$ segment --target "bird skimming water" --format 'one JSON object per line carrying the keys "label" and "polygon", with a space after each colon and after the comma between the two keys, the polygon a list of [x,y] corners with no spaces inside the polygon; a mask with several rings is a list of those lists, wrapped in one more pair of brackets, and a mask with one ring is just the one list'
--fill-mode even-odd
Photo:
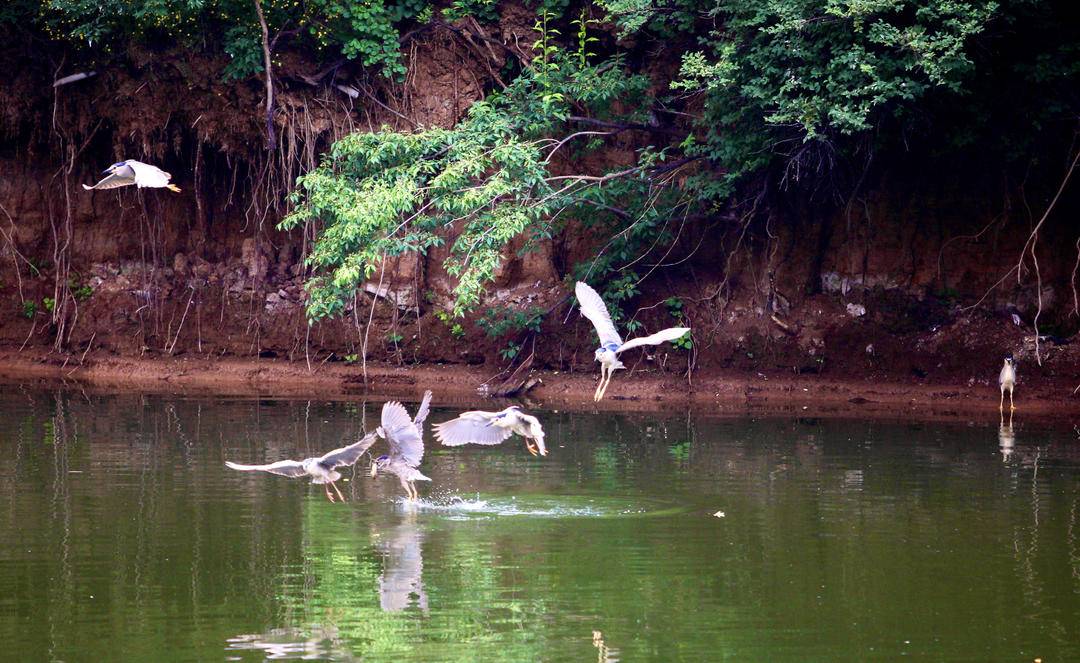
{"label": "bird skimming water", "polygon": [[676,327],[665,329],[648,336],[636,338],[623,342],[615,327],[608,310],[598,293],[588,285],[582,282],[577,282],[575,292],[582,314],[593,323],[600,341],[600,346],[595,352],[595,358],[601,365],[601,378],[594,395],[594,401],[601,401],[615,371],[626,368],[618,357],[619,353],[639,346],[654,345],[680,338],[691,330],[686,327]]}
{"label": "bird skimming water", "polygon": [[138,188],[166,188],[177,193],[182,190],[170,182],[172,175],[155,166],[131,159],[113,164],[102,173],[107,176],[92,186],[83,184],[84,190],[111,189],[135,184]]}
{"label": "bird skimming water", "polygon": [[1017,378],[1013,355],[1010,353],[1005,356],[1003,365],[999,374],[999,385],[1001,393],[1001,398],[999,404],[999,412],[1003,410],[1003,403],[1006,390],[1008,391],[1010,398],[1010,411],[1016,410],[1013,401],[1013,392]]}
{"label": "bird skimming water", "polygon": [[306,458],[301,461],[284,460],[262,465],[245,465],[226,461],[226,466],[232,469],[242,471],[262,471],[293,478],[308,476],[312,477],[312,483],[323,485],[327,498],[333,503],[334,498],[330,491],[331,485],[342,502],[346,500],[334,482],[342,477],[336,468],[353,465],[359,458],[377,440],[377,434],[373,431],[354,444],[331,451],[322,456]]}
{"label": "bird skimming water", "polygon": [[498,445],[516,433],[526,439],[526,447],[531,454],[545,456],[547,452],[544,442],[544,431],[537,418],[521,411],[520,407],[515,405],[498,412],[478,411],[464,412],[454,419],[434,426],[436,437],[445,446],[458,446],[466,444]]}
{"label": "bird skimming water", "polygon": [[370,475],[373,479],[380,471],[397,475],[410,500],[417,500],[419,496],[414,484],[415,481],[430,481],[430,478],[424,475],[417,469],[424,455],[423,432],[423,423],[428,415],[432,391],[426,391],[415,418],[410,418],[404,406],[397,402],[389,402],[383,405],[380,427],[375,431],[379,436],[385,438],[390,448],[390,454],[377,457],[371,466]]}

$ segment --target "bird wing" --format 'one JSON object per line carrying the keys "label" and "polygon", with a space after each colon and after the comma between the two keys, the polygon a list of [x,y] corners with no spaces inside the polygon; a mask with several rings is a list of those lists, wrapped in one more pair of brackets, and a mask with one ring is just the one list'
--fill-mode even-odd
{"label": "bird wing", "polygon": [[359,457],[373,445],[377,438],[377,434],[374,431],[366,435],[360,440],[353,444],[333,450],[325,454],[318,459],[319,464],[330,469],[342,466],[349,466],[355,464]]}
{"label": "bird wing", "polygon": [[494,425],[493,418],[496,413],[478,411],[464,412],[457,418],[434,426],[436,438],[445,446],[458,446],[466,444],[494,445],[499,444],[512,435],[512,430]]}
{"label": "bird wing", "polygon": [[413,423],[417,431],[422,438],[423,435],[423,425],[430,411],[430,403],[432,395],[431,391],[427,390],[418,409],[416,414],[413,419]]}
{"label": "bird wing", "polygon": [[[131,185],[135,183],[134,173],[130,169],[118,169],[102,179],[92,186],[82,185],[85,190],[104,190],[117,188]],[[123,173],[124,170],[130,171],[130,175]]]}
{"label": "bird wing", "polygon": [[242,471],[263,471],[275,474],[294,478],[304,476],[307,474],[303,468],[302,463],[294,460],[282,460],[274,463],[261,465],[244,465],[226,461],[226,466],[232,469]]}
{"label": "bird wing", "polygon": [[622,341],[611,319],[609,311],[598,293],[586,283],[576,282],[575,292],[582,314],[592,322],[602,345],[613,343],[621,345]]}
{"label": "bird wing", "polygon": [[125,162],[133,170],[135,183],[140,187],[162,188],[168,185],[172,175],[155,166],[134,160],[129,160]]}
{"label": "bird wing", "polygon": [[[381,426],[391,450],[391,455],[398,457],[408,465],[414,467],[419,465],[425,452],[421,435],[412,419],[403,405],[398,402],[389,402],[383,405],[381,420]],[[425,409],[423,403],[420,409]]]}
{"label": "bird wing", "polygon": [[616,350],[616,353],[620,353],[626,350],[645,345],[655,345],[680,338],[690,331],[691,328],[679,327],[668,328],[648,336],[635,338],[628,341]]}

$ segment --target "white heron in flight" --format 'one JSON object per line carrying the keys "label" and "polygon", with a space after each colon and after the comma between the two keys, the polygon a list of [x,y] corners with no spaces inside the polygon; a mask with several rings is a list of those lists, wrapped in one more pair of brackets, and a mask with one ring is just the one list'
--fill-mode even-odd
{"label": "white heron in flight", "polygon": [[423,424],[429,412],[432,392],[427,390],[414,418],[410,418],[406,409],[400,402],[388,402],[384,404],[381,416],[381,425],[376,429],[376,433],[387,441],[391,453],[376,458],[370,467],[370,475],[373,479],[380,471],[396,475],[407,494],[407,499],[414,500],[420,498],[414,482],[432,480],[420,472],[418,468],[424,455]]}
{"label": "white heron in flight", "polygon": [[600,341],[600,346],[595,352],[595,358],[601,365],[601,378],[594,395],[594,401],[601,400],[615,371],[626,368],[618,357],[619,353],[639,346],[654,345],[680,338],[691,331],[686,327],[678,327],[668,328],[648,336],[636,338],[624,342],[617,331],[607,308],[599,294],[586,283],[576,282],[575,292],[582,314],[592,322]]}
{"label": "white heron in flight", "polygon": [[306,458],[301,461],[283,460],[268,464],[258,465],[245,465],[226,461],[226,466],[232,469],[242,471],[262,471],[293,478],[307,476],[311,477],[312,483],[323,485],[327,498],[333,503],[334,498],[330,491],[331,485],[341,501],[346,501],[334,482],[342,477],[336,468],[355,464],[362,454],[373,445],[378,436],[375,431],[365,436],[358,442],[329,452],[319,457]]}
{"label": "white heron in flight", "polygon": [[166,188],[177,193],[182,190],[170,182],[172,175],[155,166],[134,160],[129,159],[111,165],[103,173],[105,177],[92,186],[83,184],[84,190],[107,189],[117,188],[134,184],[139,188]]}
{"label": "white heron in flight", "polygon": [[547,456],[547,451],[544,442],[544,430],[536,417],[522,412],[519,406],[513,405],[499,412],[479,411],[464,412],[454,419],[434,426],[436,438],[445,446],[460,446],[465,444],[498,445],[516,433],[525,439],[527,450],[533,455]]}

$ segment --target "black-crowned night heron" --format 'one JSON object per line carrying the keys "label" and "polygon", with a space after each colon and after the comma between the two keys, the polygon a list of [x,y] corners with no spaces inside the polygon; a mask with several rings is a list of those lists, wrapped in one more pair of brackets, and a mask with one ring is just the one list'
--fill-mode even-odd
{"label": "black-crowned night heron", "polygon": [[429,407],[432,394],[426,391],[415,418],[410,418],[404,406],[397,402],[387,402],[382,409],[381,424],[376,433],[387,440],[390,450],[390,454],[377,457],[371,465],[370,475],[373,479],[380,471],[396,475],[410,500],[418,499],[418,493],[414,485],[414,481],[430,481],[430,478],[424,475],[417,469],[423,457],[424,452],[423,435],[423,424],[429,412]]}
{"label": "black-crowned night heron", "polygon": [[1010,398],[1010,411],[1015,410],[1013,402],[1013,392],[1017,377],[1013,356],[1010,352],[1005,356],[1003,365],[999,374],[999,385],[1001,393],[1001,398],[999,404],[999,412],[1003,410],[1003,403],[1006,390],[1008,391]]}
{"label": "black-crowned night heron", "polygon": [[245,465],[226,461],[226,466],[232,469],[242,471],[262,471],[293,478],[309,476],[314,484],[323,484],[327,498],[333,503],[334,498],[330,491],[331,485],[341,500],[346,501],[334,482],[342,477],[336,468],[353,465],[365,451],[373,445],[378,435],[374,432],[364,436],[359,442],[332,451],[322,456],[306,458],[301,461],[284,460],[262,465]]}
{"label": "black-crowned night heron", "polygon": [[181,192],[180,188],[170,182],[171,174],[149,164],[130,159],[113,164],[102,173],[107,176],[92,186],[82,185],[85,190],[111,189],[135,184],[139,188],[166,188],[174,192]]}
{"label": "black-crowned night heron", "polygon": [[462,413],[455,419],[435,425],[434,429],[437,439],[445,446],[458,446],[466,444],[498,445],[516,433],[526,439],[526,447],[531,454],[545,456],[547,452],[544,443],[544,432],[537,418],[522,412],[519,406],[514,405],[498,412],[478,411],[470,411]]}
{"label": "black-crowned night heron", "polygon": [[678,327],[668,328],[650,335],[623,342],[614,325],[607,307],[597,292],[584,282],[577,282],[575,292],[582,314],[591,321],[595,328],[601,345],[595,352],[595,358],[601,365],[601,378],[594,395],[594,400],[599,401],[603,397],[615,371],[626,368],[618,358],[619,353],[637,347],[648,345],[655,345],[680,338],[691,331],[686,327]]}

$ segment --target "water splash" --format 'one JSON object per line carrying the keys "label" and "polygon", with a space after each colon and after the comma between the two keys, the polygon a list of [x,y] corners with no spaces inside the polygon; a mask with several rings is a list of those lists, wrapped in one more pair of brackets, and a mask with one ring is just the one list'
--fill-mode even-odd
{"label": "water splash", "polygon": [[440,515],[450,519],[467,519],[505,517],[565,518],[605,518],[654,515],[668,515],[682,512],[687,509],[666,504],[629,498],[598,496],[593,497],[537,495],[498,497],[477,494],[467,497],[456,494],[434,495],[412,502],[402,498],[396,501],[401,508]]}

